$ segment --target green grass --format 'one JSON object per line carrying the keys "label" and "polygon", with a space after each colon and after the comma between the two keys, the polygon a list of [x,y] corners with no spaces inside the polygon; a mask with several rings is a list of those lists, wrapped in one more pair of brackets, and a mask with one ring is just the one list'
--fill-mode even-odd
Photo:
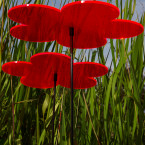
{"label": "green grass", "polygon": [[[81,52],[78,56],[75,50],[75,60],[79,62],[83,60],[97,62],[105,64],[108,57],[104,57],[104,49],[108,49],[110,52],[112,57],[109,68],[113,66],[107,75],[97,79],[98,83],[95,87],[85,90],[74,90],[74,141],[76,145],[119,145],[143,145],[145,142],[145,112],[144,114],[145,106],[145,76],[144,72],[145,62],[145,32],[139,36],[130,39],[120,40],[108,40],[109,47],[105,48],[103,47],[90,50],[86,53],[86,50],[81,50]],[[15,60],[28,61],[32,55],[41,52],[56,52],[63,53],[70,55],[69,49],[66,49],[55,42],[43,43],[33,43],[20,41],[9,35],[9,29],[16,24],[8,18],[7,13],[9,8],[16,5],[19,0],[0,0],[0,8],[2,12],[0,22],[1,26],[0,65],[0,145],[8,145],[15,144],[19,145],[23,144],[34,145],[44,145],[51,144],[52,107],[53,103],[52,101],[53,89],[41,90],[27,87],[20,84],[20,78],[11,76],[2,72],[1,67],[4,63]],[[70,145],[70,90],[59,86],[57,87],[56,102],[55,138],[56,144],[66,145]],[[118,6],[121,12],[119,18],[127,19],[131,20],[133,15],[135,12],[136,0],[125,0],[125,6],[122,5],[122,0],[116,0],[116,6]],[[35,0],[35,3],[40,3],[44,4],[46,1],[49,4],[55,5],[55,0],[49,1]],[[145,26],[145,12],[138,21]],[[64,0],[60,1],[60,7],[67,2]],[[14,115],[14,122],[15,128],[13,128],[12,120]],[[29,2],[24,0],[20,3],[24,3]],[[107,0],[111,3],[112,1]],[[14,131],[14,137],[13,134],[13,129]]]}

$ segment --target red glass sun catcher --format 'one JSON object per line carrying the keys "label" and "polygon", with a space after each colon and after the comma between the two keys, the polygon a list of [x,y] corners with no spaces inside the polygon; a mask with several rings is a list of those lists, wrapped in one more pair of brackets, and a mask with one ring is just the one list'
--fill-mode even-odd
{"label": "red glass sun catcher", "polygon": [[[20,62],[12,62],[4,64],[2,70],[12,75],[21,76],[21,81],[24,85],[37,88],[52,88],[54,85],[54,75],[56,72],[58,77],[57,81],[57,85],[60,85],[69,88],[71,87],[71,144],[73,145],[73,88],[78,89],[88,88],[96,85],[96,80],[92,77],[98,77],[106,74],[108,71],[107,67],[101,64],[85,62],[81,63],[73,63],[73,48],[89,49],[104,46],[107,42],[107,38],[115,39],[128,38],[136,36],[142,33],[144,29],[142,25],[136,22],[131,21],[127,20],[122,20],[116,19],[119,15],[119,9],[115,6],[111,4],[105,2],[95,1],[81,1],[77,2],[73,2],[64,6],[63,6],[61,10],[49,6],[30,4],[17,6],[10,9],[8,13],[9,18],[16,22],[21,24],[11,28],[10,34],[15,37],[22,40],[36,42],[49,42],[55,40],[60,44],[64,46],[71,47],[71,77],[70,74],[70,58],[67,56],[63,56],[60,54],[56,54],[54,57],[54,53],[45,53],[37,54],[31,57],[30,63]],[[74,37],[72,34],[70,37],[70,28],[73,28],[74,32]]]}
{"label": "red glass sun catcher", "polygon": [[20,23],[22,24],[12,27],[10,31],[11,35],[15,37],[26,41],[41,42],[47,42],[55,40],[60,44],[65,46],[70,47],[69,27],[74,27],[74,43],[73,41],[74,48],[94,48],[104,46],[107,42],[107,38],[111,38],[117,39],[134,37],[142,33],[144,29],[142,25],[136,22],[128,20],[122,20],[116,19],[119,15],[119,9],[115,6],[111,4],[105,2],[95,1],[87,1],[83,2],[79,1],[77,2],[73,2],[63,6],[61,10],[49,6],[33,4],[29,4],[17,6],[10,9],[8,13],[9,18],[16,22]]}
{"label": "red glass sun catcher", "polygon": [[[60,85],[64,87],[70,88],[70,58],[69,56],[57,53],[49,53],[45,52],[47,53],[40,53],[32,56],[30,60],[30,62],[17,61],[5,63],[2,67],[2,70],[8,74],[21,77],[21,83],[27,86],[35,88],[43,88],[41,89],[49,88],[53,88],[54,86],[54,74],[57,74],[57,84],[55,85]],[[92,87],[96,85],[96,81],[93,77],[99,77],[104,75],[108,73],[108,68],[105,66],[101,64],[90,62],[81,62],[77,63],[74,63],[74,88],[77,89],[83,89]]]}

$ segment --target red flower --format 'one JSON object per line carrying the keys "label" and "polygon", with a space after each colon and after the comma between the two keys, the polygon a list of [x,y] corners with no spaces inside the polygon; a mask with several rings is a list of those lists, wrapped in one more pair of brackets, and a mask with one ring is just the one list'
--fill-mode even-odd
{"label": "red flower", "polygon": [[136,22],[128,20],[120,20],[116,19],[119,15],[119,9],[115,6],[111,4],[105,2],[95,1],[87,1],[83,2],[79,1],[77,2],[73,2],[63,6],[61,10],[48,6],[32,4],[22,5],[14,7],[9,10],[8,15],[12,20],[21,24],[10,29],[11,35],[17,38],[27,41],[43,42],[47,42],[55,40],[60,44],[65,46],[70,47],[70,43],[69,30],[70,27],[74,27],[74,48],[90,48],[101,47],[107,43],[107,38],[113,38],[117,39],[124,38],[128,38],[136,36],[142,33],[144,29],[142,25]]}
{"label": "red flower", "polygon": [[[27,86],[35,88],[53,88],[54,86],[54,75],[56,72],[57,76],[57,84],[55,85],[60,85],[64,87],[70,88],[70,57],[66,55],[58,53],[49,53],[45,52],[47,53],[41,53],[34,55],[30,58],[30,62],[17,61],[5,63],[2,67],[2,70],[8,74],[21,77],[21,83]],[[77,89],[83,89],[92,87],[96,85],[96,81],[93,77],[99,77],[104,75],[108,73],[108,68],[105,66],[101,64],[89,62],[81,62],[77,63],[74,63],[74,88]]]}

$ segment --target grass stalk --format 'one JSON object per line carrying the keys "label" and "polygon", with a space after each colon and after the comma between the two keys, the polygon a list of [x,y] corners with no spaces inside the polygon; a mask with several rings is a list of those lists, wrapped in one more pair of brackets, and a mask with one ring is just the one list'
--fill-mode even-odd
{"label": "grass stalk", "polygon": [[14,118],[14,102],[13,89],[12,76],[11,77],[11,87],[12,101],[12,124],[13,128],[12,126],[13,130],[13,136],[12,134],[13,140],[13,145],[15,144],[15,131]]}
{"label": "grass stalk", "polygon": [[1,85],[2,79],[1,81],[2,77],[1,79],[2,68],[1,63],[2,65],[2,57],[3,43],[3,35],[4,21],[4,11],[5,5],[4,0],[3,1],[2,14],[2,18],[1,31],[1,41],[0,54],[0,87],[1,89]]}
{"label": "grass stalk", "polygon": [[84,93],[83,92],[83,97],[87,111],[89,118],[89,119],[91,122],[92,127],[96,138],[99,145],[100,145],[99,139],[96,132],[91,118],[88,107],[85,97]]}

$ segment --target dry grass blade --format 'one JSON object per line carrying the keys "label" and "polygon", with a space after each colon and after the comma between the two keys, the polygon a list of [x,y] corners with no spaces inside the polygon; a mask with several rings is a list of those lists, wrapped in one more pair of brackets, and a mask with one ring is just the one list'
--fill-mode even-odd
{"label": "dry grass blade", "polygon": [[98,143],[100,145],[99,139],[97,135],[93,124],[92,121],[89,111],[87,103],[85,97],[84,93],[83,92],[83,97],[87,111],[89,118],[90,119],[93,130]]}

